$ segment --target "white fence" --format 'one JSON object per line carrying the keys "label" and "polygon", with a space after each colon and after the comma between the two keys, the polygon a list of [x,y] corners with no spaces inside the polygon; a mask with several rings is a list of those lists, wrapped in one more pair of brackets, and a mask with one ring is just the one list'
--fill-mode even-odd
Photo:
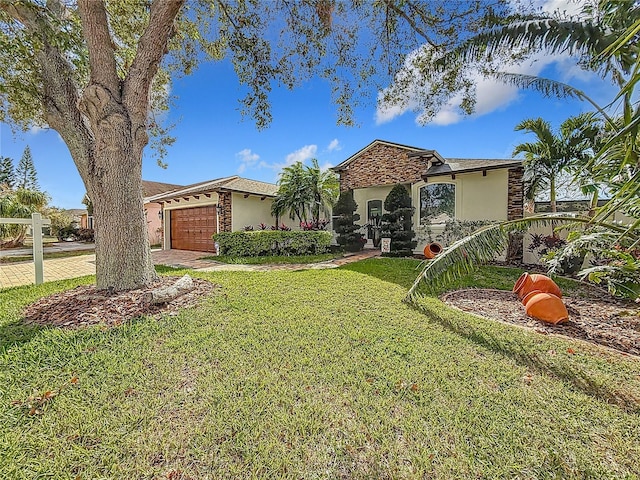
{"label": "white fence", "polygon": [[33,245],[33,255],[35,270],[35,281],[36,285],[42,284],[44,280],[43,261],[42,227],[51,224],[50,219],[43,219],[40,213],[33,213],[31,219],[25,218],[0,218],[0,224],[18,224],[29,225],[32,227]]}

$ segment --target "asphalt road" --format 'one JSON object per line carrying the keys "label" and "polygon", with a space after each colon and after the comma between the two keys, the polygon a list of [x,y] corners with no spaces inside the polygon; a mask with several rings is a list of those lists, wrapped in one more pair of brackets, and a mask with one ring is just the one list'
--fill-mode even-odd
{"label": "asphalt road", "polygon": [[[44,253],[60,252],[95,249],[95,243],[73,242],[57,242],[53,243],[45,244],[44,249]],[[4,249],[0,250],[0,257],[23,256],[32,255],[33,251],[31,247],[24,248]]]}

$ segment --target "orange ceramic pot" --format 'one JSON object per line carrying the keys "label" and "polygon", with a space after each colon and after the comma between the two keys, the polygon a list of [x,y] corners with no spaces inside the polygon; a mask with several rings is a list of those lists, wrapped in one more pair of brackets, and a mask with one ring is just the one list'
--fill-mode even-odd
{"label": "orange ceramic pot", "polygon": [[560,298],[562,297],[562,292],[556,283],[550,278],[544,275],[538,274],[529,274],[525,271],[518,279],[513,288],[513,292],[518,294],[518,297],[522,300],[524,296],[528,293],[535,290],[545,293],[550,293]]}
{"label": "orange ceramic pot", "polygon": [[521,303],[525,306],[527,305],[527,303],[531,298],[533,296],[539,293],[544,293],[538,290],[533,290],[528,293],[521,299]]}
{"label": "orange ceramic pot", "polygon": [[547,323],[556,324],[562,323],[568,320],[569,317],[568,312],[564,304],[560,298],[550,293],[537,293],[529,297],[525,310],[527,315]]}
{"label": "orange ceramic pot", "polygon": [[434,243],[427,244],[423,250],[424,254],[427,259],[431,259],[442,252],[443,249],[441,244],[440,244],[436,242],[432,242]]}

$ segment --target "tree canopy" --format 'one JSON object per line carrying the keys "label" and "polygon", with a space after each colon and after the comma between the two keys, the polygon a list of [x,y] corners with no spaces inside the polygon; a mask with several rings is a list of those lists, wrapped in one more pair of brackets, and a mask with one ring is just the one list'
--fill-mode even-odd
{"label": "tree canopy", "polygon": [[[175,75],[190,73],[202,59],[229,59],[245,91],[240,108],[262,128],[270,122],[269,92],[277,85],[292,88],[316,74],[331,82],[340,123],[351,124],[359,101],[366,101],[401,67],[405,54],[426,44],[438,50],[458,44],[492,19],[507,12],[506,0],[449,2],[445,1],[384,0],[377,2],[340,2],[332,0],[265,1],[253,0],[152,0],[145,2],[134,0],[0,0],[0,120],[24,129],[34,125],[47,126],[57,131],[68,147],[94,207],[95,216],[97,285],[101,288],[124,289],[150,284],[156,277],[150,257],[141,193],[141,157],[150,137],[157,139],[160,153],[171,141],[163,125],[157,121],[157,113],[168,107],[169,84]],[[455,90],[465,87],[456,81],[454,63],[451,76],[442,78],[441,89]]]}

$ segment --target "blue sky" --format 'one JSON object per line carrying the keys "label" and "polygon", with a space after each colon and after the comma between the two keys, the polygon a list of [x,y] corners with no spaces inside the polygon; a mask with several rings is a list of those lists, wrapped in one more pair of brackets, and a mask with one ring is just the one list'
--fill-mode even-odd
{"label": "blue sky", "polygon": [[[567,117],[590,109],[588,104],[576,100],[544,98],[532,91],[524,91],[478,78],[478,113],[470,117],[457,116],[454,104],[444,109],[433,123],[423,126],[416,124],[416,113],[376,109],[377,91],[371,91],[366,99],[367,107],[356,111],[356,127],[336,126],[337,108],[331,102],[329,84],[317,78],[294,90],[274,89],[271,96],[273,121],[267,129],[259,131],[251,118],[240,116],[238,99],[244,94],[228,61],[202,64],[193,75],[175,81],[171,93],[177,97],[168,121],[178,123],[172,133],[178,140],[169,149],[166,170],[158,167],[150,152],[146,152],[143,167],[143,179],[178,184],[188,184],[236,174],[252,179],[275,182],[282,167],[295,161],[317,158],[322,166],[336,165],[374,140],[379,139],[435,150],[445,157],[480,158],[510,158],[514,146],[529,139],[524,133],[514,131],[514,126],[523,119],[541,116],[556,126]],[[82,208],[84,187],[64,143],[55,131],[35,130],[14,135],[8,125],[0,124],[0,155],[14,158],[16,165],[26,145],[31,147],[40,185],[52,198],[51,204],[64,208]],[[520,71],[551,76],[583,89],[603,105],[613,98],[614,90],[608,83],[580,71],[566,58],[541,57],[522,66]]]}

